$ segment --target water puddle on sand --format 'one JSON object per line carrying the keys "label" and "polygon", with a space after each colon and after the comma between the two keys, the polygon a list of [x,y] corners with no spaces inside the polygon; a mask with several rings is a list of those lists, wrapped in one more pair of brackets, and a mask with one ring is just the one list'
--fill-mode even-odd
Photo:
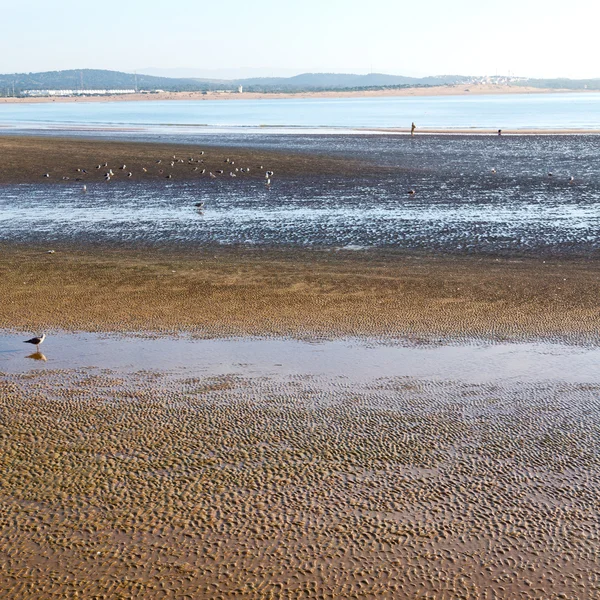
{"label": "water puddle on sand", "polygon": [[502,380],[527,381],[561,381],[575,383],[600,383],[600,348],[541,343],[477,343],[461,345],[415,345],[403,340],[392,343],[363,339],[344,339],[329,341],[309,342],[290,339],[237,338],[231,339],[194,339],[188,336],[154,338],[86,333],[51,333],[36,354],[35,347],[22,342],[29,337],[2,331],[0,335],[0,373],[21,373],[38,370],[101,368],[126,373],[143,371],[164,372],[193,376],[214,376],[235,374],[246,377],[279,377],[302,376],[334,378],[348,382],[367,382],[378,378],[403,377],[481,383]]}

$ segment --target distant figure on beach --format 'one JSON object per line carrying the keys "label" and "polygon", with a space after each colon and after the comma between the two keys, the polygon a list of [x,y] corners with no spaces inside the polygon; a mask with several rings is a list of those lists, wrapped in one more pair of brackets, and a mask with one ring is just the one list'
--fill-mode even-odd
{"label": "distant figure on beach", "polygon": [[500,129],[498,129],[498,136],[501,136],[502,134],[502,130]]}
{"label": "distant figure on beach", "polygon": [[412,122],[411,127],[411,136],[414,136],[414,133],[416,129],[416,126],[414,122]]}

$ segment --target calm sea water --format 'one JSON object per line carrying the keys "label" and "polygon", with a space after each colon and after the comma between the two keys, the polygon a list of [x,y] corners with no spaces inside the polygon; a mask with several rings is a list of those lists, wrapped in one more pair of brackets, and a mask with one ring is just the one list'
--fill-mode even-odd
{"label": "calm sea water", "polygon": [[263,127],[300,128],[368,128],[409,127],[411,122],[416,122],[420,130],[429,128],[578,129],[600,129],[600,93],[567,93],[563,94],[544,94],[464,96],[313,99],[301,98],[294,99],[118,102],[17,104],[0,104],[0,126],[33,128],[64,127],[143,127],[157,133],[173,127],[189,130],[203,126],[215,128],[259,128]]}

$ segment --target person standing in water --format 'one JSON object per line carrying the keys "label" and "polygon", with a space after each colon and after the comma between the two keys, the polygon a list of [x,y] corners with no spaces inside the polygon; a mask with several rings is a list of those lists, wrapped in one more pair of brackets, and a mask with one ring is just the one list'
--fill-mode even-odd
{"label": "person standing in water", "polygon": [[411,127],[411,136],[414,136],[414,133],[416,129],[416,126],[414,122],[412,122]]}

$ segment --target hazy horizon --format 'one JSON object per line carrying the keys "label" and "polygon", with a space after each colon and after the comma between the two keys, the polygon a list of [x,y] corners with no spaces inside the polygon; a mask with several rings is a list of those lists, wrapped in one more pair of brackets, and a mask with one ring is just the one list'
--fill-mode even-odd
{"label": "hazy horizon", "polygon": [[124,71],[172,70],[212,73],[206,77],[224,78],[220,73],[257,71],[260,76],[287,76],[304,72],[367,73],[372,72],[418,77],[444,74],[485,75],[506,74],[536,78],[565,77],[575,79],[600,77],[600,69],[596,64],[596,17],[600,16],[600,7],[583,0],[572,0],[568,5],[558,0],[506,1],[501,8],[471,0],[458,0],[450,5],[439,0],[405,6],[389,0],[371,3],[368,10],[356,0],[305,1],[301,6],[282,5],[274,0],[258,0],[252,4],[231,0],[224,9],[216,5],[200,6],[191,0],[181,0],[167,9],[136,0],[125,3],[107,0],[101,6],[81,4],[73,0],[31,0],[26,10],[11,4],[4,9],[4,33],[0,41],[0,70],[5,73],[63,70],[82,67]]}
{"label": "hazy horizon", "polygon": [[[121,73],[142,75],[178,79],[217,80],[229,81],[257,78],[290,78],[296,76],[310,74],[345,75],[352,76],[376,75],[406,77],[416,79],[446,77],[471,77],[475,79],[487,77],[513,77],[523,79],[539,79],[535,77],[528,77],[518,73],[428,73],[424,74],[398,73],[393,73],[374,70],[346,70],[334,69],[323,71],[292,69],[242,68],[219,69],[165,68],[145,68],[121,71],[122,70],[85,66],[87,67],[73,67],[40,71],[22,71],[0,72],[0,76],[21,75],[26,75],[34,73],[48,73],[68,71],[79,71],[96,70]],[[543,79],[598,80],[600,77],[583,77],[579,78],[571,77],[557,76],[538,78]]]}

